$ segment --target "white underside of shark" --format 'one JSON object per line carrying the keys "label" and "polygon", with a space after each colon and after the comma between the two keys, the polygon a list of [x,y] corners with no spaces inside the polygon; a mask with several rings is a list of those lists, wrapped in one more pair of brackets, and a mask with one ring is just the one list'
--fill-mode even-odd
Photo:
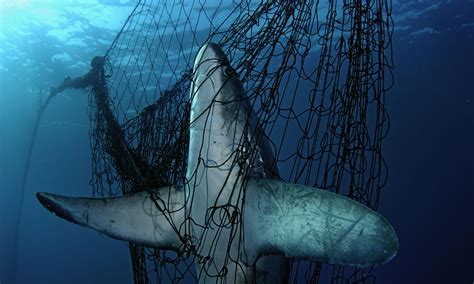
{"label": "white underside of shark", "polygon": [[191,246],[198,259],[196,267],[200,283],[286,283],[288,276],[288,262],[290,258],[362,267],[378,265],[386,262],[396,255],[399,245],[397,236],[393,228],[383,216],[359,203],[339,195],[316,188],[283,182],[279,178],[268,140],[260,126],[240,81],[224,53],[216,44],[208,43],[201,48],[195,61],[193,80],[191,88],[190,141],[185,185],[180,187],[171,186],[142,192],[131,196],[103,199],[65,197],[47,193],[38,193],[37,197],[46,208],[60,217],[77,224],[94,229],[111,237],[161,249],[180,251]]}

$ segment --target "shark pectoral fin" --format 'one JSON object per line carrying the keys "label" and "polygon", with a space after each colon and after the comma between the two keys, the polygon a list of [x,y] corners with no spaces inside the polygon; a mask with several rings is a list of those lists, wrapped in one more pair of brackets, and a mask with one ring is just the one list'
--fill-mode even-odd
{"label": "shark pectoral fin", "polygon": [[244,251],[250,262],[263,255],[279,253],[291,258],[318,261],[342,265],[349,265],[361,267],[377,265],[387,262],[396,255],[399,245],[397,236],[393,228],[383,216],[376,212],[357,202],[336,194],[316,188],[266,179],[251,179],[246,189],[244,213],[245,242]]}
{"label": "shark pectoral fin", "polygon": [[58,216],[70,222],[94,229],[113,238],[132,242],[148,246],[178,251],[181,243],[177,230],[184,220],[183,192],[173,187],[165,187],[149,191],[142,192],[132,195],[113,198],[79,198],[62,196],[48,193],[37,193],[37,197],[43,206]]}

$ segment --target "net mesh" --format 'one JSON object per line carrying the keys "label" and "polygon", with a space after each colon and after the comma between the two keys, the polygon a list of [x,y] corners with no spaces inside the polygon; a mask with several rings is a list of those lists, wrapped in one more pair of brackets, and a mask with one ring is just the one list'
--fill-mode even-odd
{"label": "net mesh", "polygon": [[[186,183],[185,175],[189,141],[189,95],[194,59],[200,46],[211,41],[220,44],[238,73],[264,132],[269,138],[281,178],[286,181],[313,186],[345,195],[375,209],[379,206],[380,194],[387,178],[387,167],[382,155],[382,142],[389,129],[389,119],[384,106],[385,96],[393,84],[391,39],[393,28],[391,1],[377,0],[309,1],[200,1],[166,0],[142,1],[137,4],[106,54],[107,62],[103,79],[92,91],[90,99],[91,137],[94,194],[100,196],[117,196],[169,185],[182,185]],[[172,283],[200,279],[203,272],[195,271],[194,263],[202,260],[185,225],[173,224],[183,242],[182,253],[175,253],[129,244],[135,283]],[[374,283],[376,278],[372,270],[325,265],[326,277],[332,283]],[[322,263],[292,261],[289,282],[294,283],[315,283],[321,280]]]}

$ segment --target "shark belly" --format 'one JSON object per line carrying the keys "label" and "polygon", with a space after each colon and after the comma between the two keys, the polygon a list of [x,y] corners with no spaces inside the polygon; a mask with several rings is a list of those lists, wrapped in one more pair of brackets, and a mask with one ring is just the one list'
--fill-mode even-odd
{"label": "shark belly", "polygon": [[[235,260],[240,259],[239,253],[240,223],[241,219],[239,215],[242,207],[242,182],[243,178],[239,164],[237,163],[243,131],[244,112],[239,111],[240,102],[230,102],[222,103],[209,101],[209,104],[202,113],[196,113],[199,106],[193,104],[191,108],[191,120],[196,114],[201,116],[190,125],[190,140],[187,172],[186,177],[186,191],[193,223],[192,227],[192,236],[198,257],[197,272],[201,283],[251,283],[250,279],[245,279],[251,276],[247,268]],[[223,114],[229,114],[228,109],[236,110],[235,117],[232,113],[226,120]],[[208,91],[203,87],[201,92]],[[203,103],[202,99],[197,103]]]}
{"label": "shark belly", "polygon": [[[269,164],[273,163],[273,156],[270,150],[263,147],[265,140],[258,144],[255,134],[260,134],[255,118],[241,84],[220,48],[213,44],[208,44],[201,48],[196,59],[193,81],[190,96],[191,105],[190,124],[190,143],[186,178],[187,182],[186,191],[193,219],[198,225],[192,226],[194,241],[197,245],[197,253],[204,261],[197,264],[198,275],[201,283],[215,283],[216,281],[224,283],[283,283],[287,281],[288,261],[282,256],[266,256],[257,262],[247,263],[243,262],[242,242],[244,222],[242,218],[244,189],[247,172],[252,161],[248,156],[252,149],[260,147],[261,154],[267,154],[261,162]],[[254,170],[259,175],[264,175],[264,165]],[[271,173],[278,173],[275,169]]]}

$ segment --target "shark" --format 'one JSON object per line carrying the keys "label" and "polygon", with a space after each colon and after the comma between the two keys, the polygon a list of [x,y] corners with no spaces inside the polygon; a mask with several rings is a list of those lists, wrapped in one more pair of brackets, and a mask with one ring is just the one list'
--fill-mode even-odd
{"label": "shark", "polygon": [[190,90],[189,144],[185,183],[179,186],[169,186],[143,191],[133,195],[110,198],[92,198],[63,196],[51,193],[37,192],[37,198],[41,204],[59,217],[76,224],[93,229],[113,238],[165,250],[171,250],[180,253],[191,250],[195,256],[196,275],[200,283],[286,283],[288,279],[289,259],[295,259],[361,267],[375,266],[388,262],[397,254],[399,247],[398,237],[392,225],[379,213],[355,201],[335,193],[309,186],[285,182],[280,176],[269,140],[262,127],[239,78],[219,44],[208,42],[200,48],[195,59]]}

